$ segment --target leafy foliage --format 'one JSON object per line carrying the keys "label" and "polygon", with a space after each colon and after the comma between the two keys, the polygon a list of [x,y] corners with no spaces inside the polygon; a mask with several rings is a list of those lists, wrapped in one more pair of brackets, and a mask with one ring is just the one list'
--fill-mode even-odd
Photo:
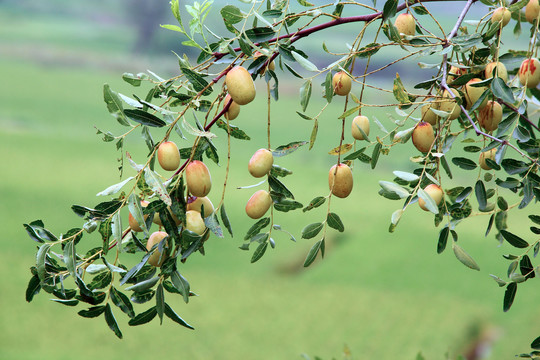
{"label": "leafy foliage", "polygon": [[[179,34],[184,44],[200,52],[196,59],[178,55],[178,74],[167,80],[152,72],[121,75],[127,83],[141,90],[147,85],[151,89],[132,98],[114,91],[105,83],[102,98],[117,127],[126,132],[118,136],[99,130],[105,142],[112,142],[123,153],[126,139],[140,132],[148,152],[146,158],[125,156],[131,169],[124,170],[123,154],[119,174],[133,170],[134,174],[96,194],[108,198],[94,206],[73,205],[71,209],[85,222],[56,236],[39,219],[23,225],[31,240],[39,244],[26,293],[27,302],[42,290],[55,297],[54,301],[69,306],[85,305],[77,314],[87,318],[102,317],[116,336],[123,338],[114,312],[128,315],[130,326],[146,324],[157,316],[161,322],[167,318],[187,328],[192,329],[168,304],[169,294],[180,295],[187,304],[193,294],[181,267],[193,254],[204,254],[208,238],[232,236],[235,219],[230,219],[224,205],[229,173],[231,141],[252,139],[239,126],[230,124],[233,101],[224,100],[229,92],[234,101],[232,80],[224,87],[219,83],[236,66],[245,66],[248,80],[260,78],[268,84],[268,106],[279,99],[279,77],[292,75],[298,79],[298,114],[302,121],[310,122],[310,139],[298,139],[279,146],[271,135],[272,116],[269,110],[266,148],[271,151],[273,161],[311,151],[317,142],[319,118],[325,114],[340,120],[341,135],[327,152],[333,163],[367,171],[401,150],[410,139],[419,151],[408,166],[393,171],[394,178],[379,180],[381,197],[401,204],[390,216],[389,232],[394,232],[402,218],[417,203],[432,216],[439,233],[433,240],[437,253],[443,254],[450,240],[455,258],[474,271],[482,268],[466,250],[468,239],[458,240],[460,224],[472,216],[486,219],[486,230],[480,233],[512,248],[505,277],[491,276],[500,287],[505,287],[502,310],[509,311],[515,299],[518,286],[536,277],[539,268],[534,263],[540,247],[540,214],[530,214],[530,232],[512,227],[508,220],[511,212],[532,208],[540,195],[538,121],[533,119],[540,100],[540,93],[532,83],[540,78],[540,70],[525,80],[520,63],[533,57],[538,48],[501,51],[500,44],[512,35],[501,21],[491,19],[494,2],[483,1],[487,16],[475,22],[464,22],[473,0],[463,3],[462,14],[452,28],[447,30],[423,20],[432,17],[428,0],[423,5],[387,1],[369,8],[368,15],[346,16],[348,8],[363,4],[334,2],[322,5],[298,0],[302,9],[292,13],[289,1],[253,1],[260,6],[227,5],[219,10],[228,34],[216,34],[205,20],[214,3],[208,0],[185,5],[173,0],[170,7],[177,23],[162,26]],[[250,260],[254,264],[276,246],[276,231],[284,232],[295,242],[294,232],[312,244],[303,264],[307,267],[325,253],[325,240],[331,231],[344,232],[347,228],[336,211],[335,188],[339,180],[337,173],[330,173],[328,194],[308,195],[312,200],[306,205],[287,185],[290,176],[300,175],[274,163],[258,186],[265,186],[270,204],[248,230],[239,249],[253,251]],[[227,163],[220,201],[215,208],[207,203],[197,210],[202,216],[202,231],[190,224],[193,197],[205,198],[192,185],[211,181],[201,175],[193,181],[188,169],[196,160],[215,167]],[[334,57],[331,63],[321,64],[300,48],[303,38],[348,23],[365,24],[351,44],[339,52],[331,52],[325,43],[322,50]],[[370,84],[370,76],[406,59],[427,57],[439,59],[433,64],[418,62],[424,76],[413,86],[405,86],[411,80],[397,74],[386,90]],[[183,161],[167,176],[161,171],[160,146],[176,134],[186,143],[177,151]],[[288,232],[275,222],[283,216],[300,216],[308,211],[323,212],[321,218]],[[356,125],[351,129],[360,133],[351,143],[344,140],[351,116],[365,114],[378,133]],[[384,47],[393,47],[403,55],[377,68],[367,65]],[[392,94],[394,100],[387,104],[368,104],[364,94],[366,88]],[[523,0],[508,6],[517,25],[514,34],[521,36]],[[370,106],[393,108],[392,116],[382,122],[370,115]],[[395,18],[407,10],[415,30],[409,34]],[[213,142],[215,127],[226,133],[228,148],[218,148]],[[98,236],[100,245],[82,254],[80,243]],[[344,97],[344,109],[338,114],[327,114],[329,102],[339,102]],[[353,87],[354,91],[340,94],[341,83],[333,81],[338,73]],[[148,243],[153,230],[158,228],[167,234],[159,244]],[[326,99],[323,108],[312,111],[314,96]],[[505,66],[504,76],[501,68],[488,73],[488,64],[499,62]],[[537,18],[528,35],[528,40],[538,38]],[[123,263],[130,255],[138,264],[128,269]],[[428,147],[418,145],[425,141],[421,128],[428,129]],[[129,227],[122,224],[121,214],[130,214]],[[136,304],[148,304],[146,310],[138,313]],[[366,32],[366,26],[376,30],[372,39]],[[530,346],[537,351],[540,342],[537,338]],[[213,194],[219,190],[214,181]]]}

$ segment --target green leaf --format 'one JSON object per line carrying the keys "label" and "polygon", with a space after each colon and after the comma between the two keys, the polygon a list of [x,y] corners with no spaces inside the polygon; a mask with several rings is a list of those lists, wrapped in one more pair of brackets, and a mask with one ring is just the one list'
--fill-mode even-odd
{"label": "green leaf", "polygon": [[454,251],[456,258],[466,266],[474,270],[478,270],[479,271],[480,269],[478,265],[471,256],[466,253],[456,242],[453,242],[452,247]]}
{"label": "green leaf", "polygon": [[437,205],[431,196],[424,190],[420,188],[418,190],[418,196],[425,201],[425,205],[427,209],[431,212],[438,215],[439,211]]}
{"label": "green leaf", "polygon": [[50,299],[50,300],[55,302],[60,303],[67,306],[76,306],[79,304],[79,300],[73,299]]}
{"label": "green leaf", "polygon": [[540,336],[538,337],[534,340],[533,341],[530,346],[531,346],[531,348],[538,350],[540,350]]}
{"label": "green leaf", "polygon": [[384,181],[379,181],[379,184],[385,191],[390,192],[395,194],[401,198],[405,198],[409,196],[411,196],[410,195],[409,191],[402,187],[392,182]]}
{"label": "green leaf", "polygon": [[112,312],[110,305],[107,303],[105,306],[105,319],[108,325],[118,338],[122,339],[122,334],[119,328],[115,318]]}
{"label": "green leaf", "polygon": [[153,307],[139,314],[130,320],[128,323],[131,326],[135,326],[144,324],[150,322],[156,316],[157,312],[156,308],[154,307]]}
{"label": "green leaf", "polygon": [[158,315],[160,319],[160,325],[162,324],[163,320],[164,305],[165,303],[164,298],[164,294],[163,285],[160,283],[156,291],[156,310]]}
{"label": "green leaf", "polygon": [[506,230],[502,229],[501,228],[500,232],[504,239],[508,241],[511,245],[517,248],[527,248],[529,245],[525,240],[518,236]]}
{"label": "green leaf", "polygon": [[225,210],[224,204],[222,204],[220,210],[220,214],[223,224],[228,231],[231,236],[232,237],[233,237],[233,233],[231,225],[229,219]]}
{"label": "green leaf", "polygon": [[36,263],[37,273],[40,280],[40,284],[43,284],[47,274],[46,270],[46,266],[45,264],[46,258],[51,246],[50,244],[42,244],[37,253],[36,259]]}
{"label": "green leaf", "polygon": [[302,204],[298,202],[293,200],[285,199],[281,198],[274,203],[274,209],[278,211],[285,212],[302,208],[303,206]]}
{"label": "green leaf", "polygon": [[452,162],[457,166],[465,170],[474,170],[477,166],[476,162],[473,161],[467,158],[461,157],[454,157],[453,159],[452,157]]}
{"label": "green leaf", "polygon": [[188,303],[189,301],[190,286],[187,280],[177,271],[176,271],[171,274],[171,280],[174,286],[182,295],[185,302]]}
{"label": "green leaf", "polygon": [[457,202],[455,203],[460,203],[468,197],[472,192],[472,187],[467,187],[461,191],[457,196],[455,201]]}
{"label": "green leaf", "polygon": [[275,33],[273,29],[269,27],[257,27],[245,31],[245,35],[249,38],[249,40],[255,43],[259,42],[263,42],[267,41],[271,39],[275,36]]}
{"label": "green leaf", "polygon": [[300,94],[302,110],[305,112],[309,103],[312,91],[312,82],[311,80],[307,80],[302,86],[300,89]]}
{"label": "green leaf", "polygon": [[183,320],[180,316],[176,314],[170,306],[166,303],[165,302],[164,310],[164,314],[172,320],[177,323],[183,326],[193,330],[195,328]]}
{"label": "green leaf", "polygon": [[110,89],[109,84],[104,84],[103,92],[104,94],[104,100],[107,106],[108,112],[114,117],[115,117],[120,124],[126,126],[130,126],[123,109],[122,102],[119,97],[117,93]]}
{"label": "green leaf", "polygon": [[[206,88],[209,84],[200,74],[190,69],[185,67],[181,67],[181,70],[193,87],[196,92],[199,92]],[[204,96],[211,94],[213,88],[209,87],[203,93]]]}
{"label": "green leaf", "polygon": [[139,225],[143,230],[145,234],[148,234],[148,230],[146,226],[145,219],[141,205],[139,197],[134,193],[133,193],[129,196],[128,201],[128,208],[130,213]]}
{"label": "green leaf", "polygon": [[76,269],[76,257],[74,240],[72,240],[65,243],[63,253],[64,258],[63,259],[67,269],[73,278],[77,277],[75,273]]}
{"label": "green leaf", "polygon": [[311,200],[310,204],[303,209],[303,213],[304,212],[311,210],[320,206],[324,204],[326,200],[326,197],[318,196],[320,197],[317,197],[312,200]]}
{"label": "green leaf", "polygon": [[509,310],[513,303],[517,290],[517,283],[513,282],[512,282],[507,285],[507,287],[504,295],[503,304],[503,311],[506,312]]}
{"label": "green leaf", "polygon": [[398,73],[396,73],[396,77],[394,80],[393,88],[393,92],[394,96],[399,103],[403,104],[410,103],[410,100],[407,91],[406,91]]}
{"label": "green leaf", "polygon": [[244,18],[244,17],[241,12],[238,8],[232,5],[228,5],[224,7],[223,7],[220,12],[223,19],[226,24],[234,25],[235,24],[241,22]]}
{"label": "green leaf", "polygon": [[259,220],[253,225],[251,227],[248,231],[244,238],[244,240],[248,240],[252,238],[252,237],[260,232],[263,228],[267,227],[270,223],[270,217],[266,217]]}
{"label": "green leaf", "polygon": [[126,295],[119,291],[113,286],[111,286],[110,291],[110,295],[112,302],[131,318],[133,318],[135,315],[132,304],[131,303],[129,299]]}
{"label": "green leaf", "polygon": [[79,315],[86,318],[94,318],[100,316],[105,310],[105,306],[103,305],[99,306],[95,306],[90,308],[86,310],[82,310],[78,312]]}
{"label": "green leaf", "polygon": [[27,302],[31,302],[34,296],[39,293],[40,289],[41,289],[39,276],[35,275],[30,279],[26,291],[26,297],[25,297]]}
{"label": "green leaf", "polygon": [[396,15],[397,11],[397,8],[398,0],[387,0],[384,5],[383,12],[383,22],[392,17]]}
{"label": "green leaf", "polygon": [[339,232],[343,232],[344,230],[344,226],[340,218],[337,214],[330,212],[327,216],[327,223],[330,227],[339,231]]}
{"label": "green leaf", "polygon": [[304,68],[309,71],[315,72],[319,71],[315,64],[314,64],[301,55],[294,51],[291,52],[291,53],[295,60]]}
{"label": "green leaf", "polygon": [[318,222],[320,223],[313,223],[308,225],[303,228],[301,237],[305,239],[310,239],[318,235],[321,230],[323,229],[324,225],[325,224]]}
{"label": "green leaf", "polygon": [[270,187],[275,193],[285,196],[283,197],[294,199],[294,196],[281,181],[274,177],[269,175],[268,178],[268,182],[270,186]]}
{"label": "green leaf", "polygon": [[441,230],[439,234],[439,238],[437,246],[437,253],[440,254],[444,251],[446,247],[450,229],[446,226]]}
{"label": "green leaf", "polygon": [[138,109],[127,109],[123,111],[127,117],[134,121],[143,125],[154,127],[162,127],[166,125],[165,121],[164,121],[156,116],[145,111]]}
{"label": "green leaf", "polygon": [[494,96],[501,99],[506,102],[512,104],[515,102],[514,96],[511,89],[510,88],[501,78],[497,77],[496,76],[491,83],[491,92],[492,90]]}
{"label": "green leaf", "polygon": [[260,244],[259,244],[252,256],[250,262],[253,263],[257,261],[263,256],[266,251],[268,244],[268,242],[266,241]]}
{"label": "green leaf", "polygon": [[226,122],[220,119],[216,123],[219,128],[223,129],[228,132],[230,131],[231,138],[232,137],[237,139],[246,140],[250,140],[250,137],[242,130],[239,127],[229,124],[228,127]]}
{"label": "green leaf", "polygon": [[378,52],[382,46],[383,45],[381,45],[377,43],[370,43],[363,47],[358,50],[355,54],[357,57],[362,58],[366,58],[371,56]]}
{"label": "green leaf", "polygon": [[143,281],[141,281],[125,289],[127,291],[144,292],[149,289],[153,287],[159,280],[159,276],[158,278],[157,276]]}
{"label": "green leaf", "polygon": [[328,103],[330,103],[332,100],[334,91],[333,88],[332,79],[332,75],[331,71],[328,71],[328,72],[325,79],[325,97]]}
{"label": "green leaf", "polygon": [[283,145],[278,147],[274,150],[272,152],[273,157],[280,157],[288,155],[295,151],[300,147],[308,143],[306,142],[308,141],[296,141],[290,143],[286,145]]}
{"label": "green leaf", "polygon": [[49,241],[53,242],[58,240],[50,231],[44,228],[44,224],[41,220],[37,220],[27,224],[23,224],[24,227],[31,239],[39,243],[43,243]]}
{"label": "green leaf", "polygon": [[530,215],[528,216],[531,221],[536,224],[540,225],[540,215]]}
{"label": "green leaf", "polygon": [[96,196],[108,196],[116,193],[121,190],[122,187],[134,178],[135,177],[130,177],[119,183],[109,186],[108,188],[96,194]]}
{"label": "green leaf", "polygon": [[311,7],[315,5],[305,0],[297,0],[299,4],[306,7]]}
{"label": "green leaf", "polygon": [[408,182],[412,182],[418,180],[419,178],[419,176],[415,174],[401,171],[393,171],[393,174],[397,177]]}
{"label": "green leaf", "polygon": [[314,244],[308,253],[304,262],[303,266],[306,267],[310,266],[316,258],[316,257],[318,253],[321,248],[324,248],[324,239],[322,239]]}
{"label": "green leaf", "polygon": [[484,184],[481,180],[478,180],[475,185],[475,193],[479,206],[480,211],[486,209],[487,203],[487,196]]}
{"label": "green leaf", "polygon": [[377,164],[382,147],[382,146],[378,141],[373,150],[370,165],[371,165],[371,169],[375,169],[375,168]]}
{"label": "green leaf", "polygon": [[146,167],[144,173],[145,180],[148,185],[160,198],[167,206],[172,206],[172,201],[165,187],[156,174],[148,167]]}

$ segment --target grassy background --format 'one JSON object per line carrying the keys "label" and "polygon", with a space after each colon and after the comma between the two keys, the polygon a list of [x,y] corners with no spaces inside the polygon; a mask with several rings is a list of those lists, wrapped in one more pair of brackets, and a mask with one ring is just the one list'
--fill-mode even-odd
{"label": "grassy background", "polygon": [[[538,330],[533,320],[539,316],[532,285],[520,287],[515,304],[509,313],[502,313],[502,291],[487,275],[504,275],[507,265],[501,256],[511,250],[482,235],[488,219],[480,216],[459,226],[460,243],[478,262],[482,271],[474,272],[460,264],[449,249],[440,256],[435,251],[438,234],[430,215],[412,206],[393,235],[386,232],[391,213],[402,205],[377,196],[378,180],[392,180],[391,170],[412,170],[408,157],[416,153],[411,143],[403,145],[389,157],[382,156],[375,172],[359,161],[354,168],[355,190],[348,199],[333,199],[332,210],[340,215],[347,229],[344,233],[329,232],[327,257],[304,270],[301,265],[313,240],[299,240],[301,226],[324,218],[326,206],[309,213],[278,213],[276,221],[299,239],[295,244],[282,234],[276,234],[277,247],[253,265],[248,263],[252,254],[238,250],[243,235],[252,223],[242,210],[253,189],[236,190],[255,181],[247,175],[246,163],[252,153],[264,144],[265,108],[262,82],[258,83],[259,99],[244,108],[235,123],[253,137],[251,142],[233,141],[230,186],[227,191],[226,207],[233,222],[235,237],[209,240],[206,257],[196,256],[180,268],[198,295],[186,306],[179,297],[167,296],[168,303],[197,330],[191,332],[166,320],[160,327],[157,320],[143,327],[129,328],[125,316],[114,310],[125,337],[121,342],[108,330],[103,318],[87,320],[78,316],[75,309],[52,303],[46,293],[38,295],[30,305],[23,301],[30,267],[35,261],[35,243],[29,240],[21,224],[40,218],[55,234],[83,224],[68,208],[74,203],[91,206],[100,201],[93,195],[118,181],[115,145],[102,143],[93,126],[118,134],[123,130],[107,112],[102,99],[103,82],[127,96],[135,91],[119,79],[122,71],[137,72],[150,68],[167,74],[175,64],[175,57],[132,59],[119,44],[130,37],[127,27],[113,24],[109,31],[75,42],[93,23],[47,16],[30,17],[0,8],[0,18],[3,24],[0,67],[4,69],[0,91],[0,152],[3,156],[0,211],[4,243],[0,257],[1,288],[0,307],[0,359],[145,358],[175,355],[195,359],[298,359],[302,353],[329,358],[339,355],[345,343],[357,358],[413,359],[420,350],[427,359],[440,359],[448,351],[454,356],[473,340],[475,330],[498,334],[490,359],[507,359],[526,349]],[[327,192],[327,171],[335,159],[325,153],[339,142],[340,129],[337,117],[342,111],[342,99],[336,99],[321,118],[318,142],[310,153],[305,147],[293,154],[275,161],[295,172],[283,180],[303,204]],[[296,83],[287,81],[288,74],[282,74],[280,102],[272,107],[274,146],[309,138],[312,123],[299,118],[292,110],[300,110]],[[218,203],[224,168],[210,165],[215,185],[210,197]],[[125,149],[142,157],[147,148],[135,134]],[[513,231],[528,224],[524,214],[511,214]],[[390,110],[372,112],[387,124]],[[218,146],[224,150],[224,133],[216,128]],[[456,181],[475,182],[457,169]],[[323,104],[313,101],[307,113],[314,114]],[[367,102],[381,103],[376,94],[368,93]],[[96,233],[86,239],[100,243]],[[189,143],[178,138],[173,139],[184,147]],[[145,310],[147,306],[136,306],[136,313]],[[390,80],[379,80],[388,88]],[[383,134],[374,128],[373,135]]]}

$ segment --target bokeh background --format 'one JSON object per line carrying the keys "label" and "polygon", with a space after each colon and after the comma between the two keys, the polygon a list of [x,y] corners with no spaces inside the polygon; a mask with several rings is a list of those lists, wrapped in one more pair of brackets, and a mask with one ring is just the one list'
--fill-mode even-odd
{"label": "bokeh background", "polygon": [[[29,239],[21,225],[40,218],[57,235],[83,223],[69,208],[74,204],[93,206],[101,201],[94,194],[119,181],[117,158],[121,157],[112,143],[103,143],[95,128],[119,135],[125,130],[108,114],[102,96],[104,82],[120,93],[144,95],[148,88],[133,88],[121,79],[122,72],[139,73],[149,69],[165,78],[179,73],[174,52],[196,56],[191,48],[182,47],[179,34],[160,28],[159,24],[174,23],[167,0],[80,1],[54,0],[42,1],[0,0],[0,132],[1,175],[0,186],[0,216],[2,227],[2,249],[0,253],[0,359],[61,359],[178,357],[196,359],[300,359],[303,355],[341,358],[345,345],[356,359],[415,359],[420,352],[428,359],[453,358],[478,342],[486,341],[488,359],[508,359],[526,350],[531,340],[538,335],[538,296],[533,282],[520,287],[514,306],[507,314],[502,312],[503,292],[488,275],[504,276],[508,264],[501,256],[511,250],[484,233],[488,218],[480,216],[459,225],[460,243],[482,268],[478,273],[460,264],[450,249],[436,255],[438,233],[431,215],[413,206],[405,213],[394,235],[387,232],[391,213],[402,205],[378,196],[378,180],[393,180],[392,170],[410,171],[414,168],[408,157],[417,153],[411,143],[392,149],[391,156],[381,156],[376,171],[357,161],[354,168],[355,189],[348,199],[332,199],[332,211],[340,215],[346,227],[345,233],[329,232],[327,256],[306,270],[301,265],[314,240],[300,239],[300,229],[306,224],[324,219],[326,206],[305,214],[300,211],[277,214],[276,222],[296,236],[296,244],[284,233],[275,234],[277,246],[255,264],[250,264],[251,253],[237,249],[251,223],[242,208],[254,189],[236,189],[255,183],[245,168],[251,154],[265,144],[265,83],[258,81],[259,98],[244,109],[235,123],[252,137],[250,142],[233,141],[230,184],[225,202],[236,236],[219,239],[212,237],[206,248],[206,256],[194,256],[180,269],[198,295],[186,306],[180,297],[167,296],[167,300],[196,330],[190,331],[165,319],[161,327],[157,320],[145,326],[130,328],[124,315],[114,309],[125,338],[119,341],[108,328],[103,318],[85,319],[75,313],[84,307],[71,308],[50,301],[48,294],[39,293],[30,305],[23,300],[37,245]],[[277,163],[295,172],[283,180],[303,205],[316,196],[327,194],[327,170],[337,160],[327,152],[339,143],[343,99],[336,98],[321,117],[317,143],[311,151],[304,147],[287,157],[277,159]],[[297,116],[293,110],[301,110],[298,92],[301,82],[279,69],[281,100],[272,104],[272,146],[309,139],[312,123]],[[329,57],[318,58],[322,40],[335,51],[344,51],[359,29],[356,23],[302,41],[311,60],[322,67]],[[420,80],[432,75],[415,64],[431,60],[414,58],[399,64],[370,79],[370,83],[389,89],[397,71],[408,88]],[[449,32],[460,10],[456,4],[429,5]],[[133,134],[125,148],[142,162],[147,148],[139,134]],[[215,188],[210,196],[218,204],[225,165],[223,155],[221,167],[211,164]],[[376,55],[372,66],[379,66],[407,52],[397,47]],[[387,125],[400,116],[391,107],[367,112]],[[315,79],[314,97],[306,113],[314,116],[323,105],[319,84],[325,79]],[[216,0],[207,22],[212,29],[223,29],[218,10],[227,2]],[[513,212],[510,228],[519,234],[527,228],[526,213]],[[471,174],[454,169],[455,179],[446,186],[462,182],[472,186]],[[381,98],[381,93],[368,89],[365,100],[376,105],[393,100]],[[488,11],[484,5],[476,4],[469,18],[477,19]],[[225,132],[216,128],[218,147],[226,150]],[[190,135],[187,140],[173,138],[181,147],[189,146]],[[373,125],[372,137],[383,134]],[[86,239],[100,243],[97,233]],[[136,306],[137,313],[149,306]],[[133,170],[126,166],[125,177]]]}

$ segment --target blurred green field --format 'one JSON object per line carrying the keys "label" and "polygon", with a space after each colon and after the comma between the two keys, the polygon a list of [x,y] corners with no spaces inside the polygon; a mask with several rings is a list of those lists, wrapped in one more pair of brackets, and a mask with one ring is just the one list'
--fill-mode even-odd
{"label": "blurred green field", "polygon": [[[531,340],[539,334],[535,320],[540,310],[531,312],[538,299],[530,283],[520,288],[514,305],[508,313],[502,313],[503,291],[490,278],[488,274],[505,275],[507,264],[501,255],[511,250],[482,235],[488,219],[480,216],[459,226],[460,243],[482,268],[480,272],[472,271],[457,261],[449,247],[441,256],[435,252],[439,230],[432,226],[432,216],[412,206],[405,214],[394,235],[387,232],[391,213],[402,205],[379,197],[377,180],[392,180],[392,170],[412,170],[408,157],[417,153],[411,144],[404,145],[390,157],[381,156],[376,171],[357,161],[354,170],[355,190],[348,199],[332,199],[332,210],[340,215],[346,227],[345,233],[329,232],[327,257],[304,270],[301,265],[314,240],[300,239],[300,229],[307,223],[324,220],[326,206],[310,212],[277,213],[276,221],[296,236],[298,243],[291,242],[285,234],[276,234],[277,247],[255,264],[248,263],[252,253],[239,250],[243,235],[252,223],[244,213],[244,205],[254,189],[236,189],[256,182],[248,176],[246,164],[251,154],[265,143],[266,108],[262,98],[264,83],[258,82],[259,99],[244,108],[235,123],[253,137],[251,142],[233,141],[231,171],[226,203],[236,236],[210,239],[204,256],[194,256],[180,269],[198,295],[186,306],[181,298],[166,294],[168,303],[197,330],[191,332],[165,319],[161,327],[156,319],[148,325],[130,328],[122,312],[114,310],[125,338],[118,341],[103,319],[84,319],[75,313],[84,307],[71,308],[50,301],[48,294],[40,293],[30,305],[23,301],[30,268],[35,262],[35,246],[21,225],[40,218],[57,234],[84,223],[68,208],[74,204],[93,206],[100,201],[94,194],[119,181],[116,159],[119,155],[112,143],[102,143],[93,126],[119,134],[123,130],[108,113],[102,99],[103,82],[125,95],[142,92],[121,81],[120,73],[145,71],[141,64],[126,61],[121,72],[92,67],[60,66],[16,54],[0,59],[0,66],[4,71],[0,93],[0,153],[4,155],[0,191],[4,246],[0,255],[1,290],[0,305],[0,359],[144,358],[174,356],[196,359],[300,359],[302,353],[327,359],[339,356],[346,343],[356,359],[414,359],[419,351],[428,359],[442,359],[447,351],[452,358],[474,339],[475,328],[498,334],[489,359],[507,359],[527,349]],[[327,194],[327,170],[336,159],[326,153],[339,142],[340,128],[337,116],[343,111],[342,99],[336,99],[321,118],[318,141],[310,153],[306,147],[275,162],[295,172],[283,180],[304,205],[314,197]],[[296,87],[282,80],[280,101],[272,107],[274,146],[309,138],[312,124],[293,113],[300,108]],[[136,133],[124,149],[133,154],[135,161],[142,162],[147,147]],[[210,197],[217,204],[223,180],[225,155],[221,167],[210,165],[215,185]],[[528,224],[525,216],[514,212],[511,225],[517,233]],[[226,147],[224,131],[215,129],[220,150]],[[91,55],[109,48],[99,48],[99,40],[86,50]],[[382,122],[390,121],[386,110],[375,112]],[[307,113],[314,114],[321,104],[312,101]],[[94,244],[101,241],[96,233],[85,238]],[[185,142],[175,135],[174,141],[188,147],[191,136]],[[367,102],[383,102],[368,93]],[[464,178],[465,173],[455,170],[457,180]],[[147,309],[148,304],[136,307],[137,313]],[[66,48],[65,40],[52,42]],[[125,175],[132,175],[132,169],[126,166]],[[373,135],[383,134],[374,128]],[[174,64],[174,56],[166,59]]]}

